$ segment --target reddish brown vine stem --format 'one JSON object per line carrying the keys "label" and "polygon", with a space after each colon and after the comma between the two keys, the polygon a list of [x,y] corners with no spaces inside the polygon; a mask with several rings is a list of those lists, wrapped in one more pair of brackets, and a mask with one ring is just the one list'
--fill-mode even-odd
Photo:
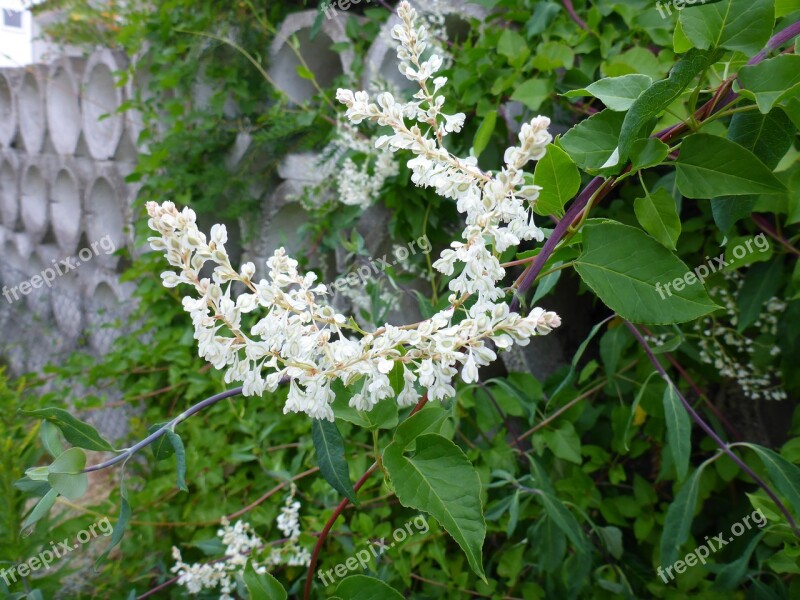
{"label": "reddish brown vine stem", "polygon": [[[329,533],[335,522],[345,509],[350,501],[345,497],[337,506],[331,515],[322,531],[321,531],[312,553],[307,573],[303,596],[304,600],[309,600],[312,586],[313,578],[319,554],[323,545],[326,540]],[[375,461],[356,483],[354,486],[354,491],[358,491],[372,474],[378,469],[378,463]],[[409,418],[421,410],[427,402],[427,395],[425,395],[414,408],[409,415]]]}

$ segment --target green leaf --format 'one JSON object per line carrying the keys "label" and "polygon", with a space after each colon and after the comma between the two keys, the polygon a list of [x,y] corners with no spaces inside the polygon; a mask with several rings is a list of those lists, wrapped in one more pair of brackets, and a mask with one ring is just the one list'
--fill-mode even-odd
{"label": "green leaf", "polygon": [[[167,435],[163,435],[150,445],[150,447],[156,461],[164,460],[170,457],[174,454],[174,450]],[[167,423],[162,423],[160,424],[156,424],[148,428],[148,434],[152,434],[163,427]]]}
{"label": "green leaf", "polygon": [[563,217],[565,204],[576,195],[580,187],[581,178],[577,167],[574,162],[564,150],[550,143],[547,147],[546,155],[537,162],[534,174],[534,184],[542,188],[533,207],[535,212],[541,215],[547,215],[554,214]]}
{"label": "green leaf", "polygon": [[566,133],[560,140],[560,144],[582,170],[597,171],[605,164],[615,151],[619,138],[622,125],[625,118],[625,114],[606,109],[581,122]]}
{"label": "green leaf", "polygon": [[540,491],[536,496],[541,502],[548,516],[567,537],[570,541],[576,550],[582,553],[588,551],[588,544],[584,533],[575,517],[563,504],[558,498],[544,491]]}
{"label": "green leaf", "polygon": [[297,75],[303,79],[310,80],[314,80],[315,76],[313,72],[303,65],[297,65]]}
{"label": "green leaf", "polygon": [[321,473],[331,486],[350,500],[354,504],[358,504],[350,477],[349,466],[345,454],[344,441],[335,423],[326,420],[312,419],[312,438],[317,456],[317,460]]}
{"label": "green leaf", "polygon": [[682,481],[688,472],[691,449],[691,419],[672,384],[668,382],[663,397],[667,434],[667,447],[672,456],[677,474],[677,482]]}
{"label": "green leaf", "polygon": [[46,515],[55,503],[58,493],[55,489],[51,489],[40,500],[22,524],[21,528],[23,531],[40,520]]}
{"label": "green leaf", "polygon": [[40,438],[45,449],[54,458],[64,452],[64,448],[58,435],[58,428],[49,421],[45,420],[42,424],[40,430]]}
{"label": "green leaf", "polygon": [[392,398],[387,398],[377,403],[372,410],[360,413],[364,418],[367,424],[366,427],[370,430],[387,429],[391,429],[397,426],[398,422],[398,407],[396,399]]}
{"label": "green leaf", "polygon": [[186,459],[184,446],[180,436],[171,430],[167,430],[166,435],[175,453],[177,462],[177,486],[182,491],[188,491],[185,481],[186,463]]}
{"label": "green leaf", "polygon": [[552,71],[560,68],[571,69],[574,62],[575,56],[574,51],[566,44],[559,42],[547,42],[536,45],[536,53],[532,62],[532,67],[540,71]]}
{"label": "green leaf", "polygon": [[701,474],[707,463],[703,462],[698,468],[684,483],[666,513],[660,545],[660,562],[663,566],[672,564],[678,559],[678,555],[681,545],[688,539],[697,501]]}
{"label": "green leaf", "polygon": [[677,164],[677,184],[680,191],[686,197],[698,199],[708,199],[726,195],[738,196],[752,194],[779,194],[788,192],[782,182],[751,152],[742,146],[718,136],[699,133],[687,137],[683,142]]}
{"label": "green leaf", "polygon": [[631,153],[632,171],[636,171],[657,166],[665,160],[669,152],[669,146],[660,140],[655,138],[643,138],[635,141],[632,146]]}
{"label": "green leaf", "polygon": [[88,488],[88,475],[85,473],[50,473],[48,480],[53,489],[63,496],[71,500],[76,500],[82,497],[86,492]]}
{"label": "green leaf", "polygon": [[249,596],[249,600],[287,600],[287,593],[279,581],[267,572],[261,573],[257,573],[254,568],[251,560],[248,560],[245,568],[242,573],[242,577]]}
{"label": "green leaf", "polygon": [[498,53],[506,57],[511,65],[517,67],[521,66],[530,55],[530,51],[527,43],[521,35],[512,29],[505,28],[498,42],[497,49]]}
{"label": "green leaf", "polygon": [[605,104],[607,108],[613,111],[627,111],[640,94],[652,84],[652,80],[649,76],[640,74],[631,74],[618,77],[602,78],[583,89],[573,90],[563,95],[566,97],[593,96]]}
{"label": "green leaf", "polygon": [[766,45],[772,33],[775,19],[774,0],[728,0],[718,3],[692,7],[688,10],[682,10],[679,17],[683,33],[699,49],[720,48],[742,52],[749,56],[756,54]]}
{"label": "green leaf", "polygon": [[679,289],[671,289],[666,286],[689,272],[688,267],[673,254],[639,229],[611,221],[589,220],[583,228],[584,252],[576,259],[575,268],[583,280],[600,298],[603,302],[622,317],[633,322],[651,324],[666,324],[687,322],[720,308],[708,296],[703,285],[696,281]]}
{"label": "green leaf", "polygon": [[473,142],[473,155],[477,158],[480,156],[487,146],[495,129],[497,118],[497,110],[490,110],[485,116],[475,135]]}
{"label": "green leaf", "polygon": [[91,425],[77,419],[64,409],[56,408],[46,408],[30,411],[20,410],[19,413],[23,415],[43,418],[55,425],[60,429],[67,441],[77,447],[95,451],[114,451],[113,447],[105,440],[99,434]]}
{"label": "green leaf", "polygon": [[747,443],[740,443],[736,445],[742,445],[754,450],[764,465],[774,485],[782,495],[786,497],[793,509],[795,516],[800,515],[800,468],[773,451],[755,444]]}
{"label": "green leaf", "polygon": [[550,80],[546,79],[529,79],[517,87],[509,99],[520,102],[532,110],[537,111],[552,92],[552,84]]}
{"label": "green leaf", "polygon": [[681,222],[677,210],[676,202],[668,191],[664,188],[660,188],[649,195],[634,200],[634,210],[638,221],[644,229],[660,243],[668,249],[675,250],[677,241],[681,231]]}
{"label": "green leaf", "polygon": [[79,448],[70,448],[58,456],[48,468],[49,473],[58,473],[75,474],[79,473],[85,468],[86,460],[86,454]]}
{"label": "green leaf", "polygon": [[629,446],[630,429],[636,413],[636,410],[642,399],[647,388],[648,383],[653,376],[657,375],[657,371],[652,371],[645,381],[642,384],[631,407],[630,412],[623,435],[624,446],[626,451],[630,449]]}
{"label": "green leaf", "polygon": [[621,127],[616,155],[608,162],[608,166],[621,165],[627,161],[634,143],[638,139],[649,136],[655,119],[678,97],[697,75],[716,61],[719,55],[715,52],[692,49],[672,68],[667,79],[656,82],[639,96],[624,116],[624,121]]}
{"label": "green leaf", "polygon": [[481,503],[481,484],[477,473],[461,449],[451,441],[437,434],[426,434],[417,437],[417,450],[413,457],[406,457],[399,445],[392,443],[384,451],[383,462],[394,486],[399,502],[404,506],[427,512],[436,519],[462,548],[473,571],[485,581],[482,559],[482,548],[486,530]]}
{"label": "green leaf", "polygon": [[396,430],[392,442],[402,450],[415,450],[415,441],[421,435],[432,433],[439,433],[442,423],[448,418],[448,412],[439,405],[428,403],[424,408],[401,423]]}
{"label": "green leaf", "polygon": [[768,113],[776,103],[800,96],[800,55],[794,54],[782,54],[776,57],[766,60],[757,65],[742,67],[738,75],[738,80],[741,86],[740,94],[745,97],[754,100],[762,113]]}
{"label": "green leaf", "polygon": [[737,329],[740,333],[757,320],[758,317],[762,312],[767,301],[777,294],[781,284],[783,271],[783,262],[777,258],[767,263],[760,263],[750,266],[737,296],[737,303],[739,310]]}
{"label": "green leaf", "polygon": [[121,475],[120,486],[121,503],[119,516],[114,526],[109,544],[95,561],[95,568],[96,570],[108,554],[122,539],[125,531],[130,520],[132,512],[128,501],[127,492],[124,481],[124,469]]}
{"label": "green leaf", "polygon": [[557,457],[577,464],[582,463],[580,452],[581,445],[580,440],[572,424],[564,421],[558,429],[548,430],[543,431],[541,435],[545,443]]}
{"label": "green leaf", "polygon": [[726,565],[716,574],[713,586],[713,589],[732,590],[739,586],[746,576],[747,572],[747,568],[752,554],[758,544],[764,536],[764,532],[760,531],[750,541],[741,556],[734,561]]}
{"label": "green leaf", "polygon": [[352,575],[342,580],[337,587],[335,595],[343,600],[404,600],[404,596],[384,582],[375,578],[362,575]]}

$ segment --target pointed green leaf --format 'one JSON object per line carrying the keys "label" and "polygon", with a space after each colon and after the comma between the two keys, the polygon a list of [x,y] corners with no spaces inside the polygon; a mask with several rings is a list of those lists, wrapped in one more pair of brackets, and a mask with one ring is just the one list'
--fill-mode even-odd
{"label": "pointed green leaf", "polygon": [[800,467],[791,463],[775,452],[766,448],[750,443],[739,443],[755,451],[766,468],[773,483],[778,490],[789,502],[796,516],[800,516]]}
{"label": "pointed green leaf", "polygon": [[621,129],[626,114],[617,112],[606,109],[581,122],[566,133],[560,140],[560,144],[580,168],[589,172],[597,171],[605,164],[615,151],[617,147]]}
{"label": "pointed green leaf", "polygon": [[542,491],[535,495],[541,501],[547,515],[568,538],[576,550],[582,553],[588,551],[588,544],[584,533],[575,517],[563,504],[558,498]]}
{"label": "pointed green leaf", "polygon": [[349,467],[345,454],[344,441],[335,423],[324,420],[312,419],[312,438],[317,456],[317,461],[322,474],[331,486],[355,504],[358,504],[353,486],[350,479]]}
{"label": "pointed green leaf", "polygon": [[251,560],[248,560],[245,568],[242,573],[242,577],[249,596],[249,600],[287,600],[287,593],[281,583],[268,572],[261,573],[257,573],[254,568]]}
{"label": "pointed green leaf", "polygon": [[574,426],[568,422],[563,422],[558,429],[546,430],[541,433],[543,439],[555,456],[573,463],[578,464],[582,463],[580,452],[581,445],[579,437],[575,431]]}
{"label": "pointed green leaf", "polygon": [[25,416],[39,417],[48,420],[59,428],[67,441],[77,447],[95,451],[114,451],[113,447],[101,437],[94,427],[77,419],[65,410],[57,408],[45,408],[31,411],[20,410],[19,413]]}
{"label": "pointed green leaf", "polygon": [[759,158],[742,146],[719,136],[699,133],[687,137],[683,142],[677,164],[677,184],[680,191],[686,197],[698,199],[708,199],[726,195],[738,196],[752,194],[781,194],[787,191],[783,184]]}
{"label": "pointed green leaf", "polygon": [[40,520],[47,514],[54,504],[57,498],[58,494],[57,490],[52,489],[43,496],[25,520],[21,526],[22,530],[26,529]]}
{"label": "pointed green leaf", "polygon": [[668,249],[675,250],[677,241],[681,231],[681,222],[677,210],[676,202],[668,191],[664,188],[660,188],[642,198],[634,199],[634,209],[637,219],[644,229],[660,243]]}
{"label": "pointed green leaf", "polygon": [[534,174],[534,184],[542,188],[533,206],[535,212],[541,215],[555,214],[562,217],[564,213],[564,205],[575,196],[580,187],[581,178],[577,167],[569,155],[560,148],[552,144],[547,146],[547,150],[545,156],[537,162]]}
{"label": "pointed green leaf", "polygon": [[640,74],[630,74],[617,77],[611,77],[600,79],[583,89],[573,90],[563,95],[567,97],[592,96],[604,103],[608,109],[615,111],[626,111],[641,94],[645,90],[652,84],[652,80],[649,76]]}
{"label": "pointed green leaf", "polygon": [[123,536],[131,517],[132,511],[127,496],[127,492],[124,481],[124,466],[120,483],[121,504],[119,515],[113,529],[111,539],[108,545],[95,561],[95,568],[96,570],[112,549],[122,540]]}
{"label": "pointed green leaf", "polygon": [[413,457],[406,457],[399,445],[392,443],[384,451],[383,461],[400,502],[404,506],[427,512],[436,519],[462,548],[473,571],[485,580],[482,562],[482,548],[486,530],[481,503],[481,483],[476,471],[461,449],[451,441],[437,434],[427,434],[417,437],[417,450]]}
{"label": "pointed green leaf", "polygon": [[437,404],[427,403],[424,408],[401,423],[396,430],[392,442],[403,450],[415,450],[415,441],[421,435],[433,433],[438,434],[443,423],[448,418],[448,412]]}
{"label": "pointed green leaf", "polygon": [[688,538],[697,502],[701,474],[707,463],[702,463],[694,473],[684,482],[674,500],[667,510],[660,545],[660,564],[665,565],[671,565],[678,559],[680,547]]}
{"label": "pointed green leaf", "polygon": [[777,294],[781,284],[783,272],[783,262],[777,258],[767,263],[760,263],[750,266],[737,296],[737,303],[739,310],[739,316],[737,326],[737,331],[742,332],[755,321],[762,312],[767,301]]}
{"label": "pointed green leaf", "polygon": [[622,317],[633,322],[649,324],[665,324],[686,322],[720,308],[709,297],[702,284],[697,281],[678,290],[666,285],[683,278],[689,271],[688,267],[667,249],[638,229],[612,221],[598,220],[588,220],[583,229],[584,250],[575,263],[575,268],[582,279],[600,298],[603,302]]}
{"label": "pointed green leaf", "polygon": [[60,439],[59,440],[58,428],[48,420],[46,420],[41,424],[40,434],[40,438],[45,449],[54,458],[64,452],[64,449]]}
{"label": "pointed green leaf", "polygon": [[691,420],[678,395],[672,384],[668,383],[664,392],[663,399],[667,431],[667,450],[671,453],[677,474],[677,481],[682,481],[688,472],[691,449]]}
{"label": "pointed green leaf", "polygon": [[701,49],[720,48],[743,52],[748,56],[756,54],[764,47],[771,36],[775,21],[774,0],[727,0],[718,3],[692,7],[688,10],[682,10],[679,17],[682,29],[687,38],[693,42],[694,46]]}
{"label": "pointed green leaf", "polygon": [[660,140],[655,138],[643,138],[635,141],[631,148],[631,154],[632,170],[636,171],[653,167],[662,163],[666,158],[669,152],[669,146]]}
{"label": "pointed green leaf", "polygon": [[741,86],[740,94],[745,97],[754,100],[757,104],[761,113],[768,113],[776,103],[800,96],[800,55],[794,54],[782,54],[776,57],[764,61],[757,65],[742,67],[739,73],[739,82]]}
{"label": "pointed green leaf", "polygon": [[478,159],[487,146],[495,129],[497,118],[497,110],[491,110],[485,115],[481,124],[476,132],[473,142],[473,155]]}

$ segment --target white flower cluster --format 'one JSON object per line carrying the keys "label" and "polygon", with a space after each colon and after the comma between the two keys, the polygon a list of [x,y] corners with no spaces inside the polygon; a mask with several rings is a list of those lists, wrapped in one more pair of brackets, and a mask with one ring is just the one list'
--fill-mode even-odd
{"label": "white flower cluster", "polygon": [[[522,127],[519,146],[506,150],[504,167],[498,174],[482,173],[474,158],[460,159],[447,152],[441,138],[462,128],[465,114],[443,114],[444,97],[437,94],[447,80],[437,76],[432,94],[426,83],[441,66],[441,59],[435,54],[422,63],[420,57],[426,46],[426,29],[415,26],[416,12],[404,1],[397,9],[403,23],[392,31],[399,44],[400,71],[421,86],[414,102],[399,103],[388,93],[379,94],[378,105],[370,103],[366,92],[339,91],[336,97],[348,106],[347,115],[355,124],[367,119],[392,128],[395,134],[379,138],[376,145],[392,149],[409,149],[417,156],[409,162],[415,184],[433,187],[441,195],[456,200],[458,210],[467,215],[462,242],[453,242],[433,265],[447,276],[462,271],[449,282],[451,307],[416,325],[400,327],[387,325],[358,339],[345,336],[348,320],[321,300],[328,292],[313,273],[299,274],[296,262],[281,248],[268,260],[269,280],[254,281],[255,265],[247,262],[238,272],[231,267],[225,247],[227,236],[224,226],[214,225],[210,241],[197,229],[195,213],[186,207],[181,212],[170,202],[148,204],[149,226],[160,235],[149,239],[154,249],[165,251],[168,263],[180,271],[161,274],[165,285],[193,284],[200,298],[184,297],[183,306],[191,314],[200,355],[225,373],[225,382],[242,381],[246,396],[275,390],[284,377],[291,382],[284,412],[304,412],[313,418],[334,420],[332,382],[339,378],[345,386],[357,386],[349,405],[366,412],[382,400],[395,397],[401,407],[417,404],[422,387],[433,401],[454,396],[452,381],[459,365],[463,365],[462,378],[467,384],[478,380],[478,368],[497,359],[488,342],[500,349],[528,344],[531,336],[547,334],[561,323],[558,314],[536,307],[525,317],[510,311],[500,283],[505,274],[497,255],[524,240],[543,240],[543,232],[534,224],[529,208],[541,188],[525,184],[522,169],[528,161],[542,158],[552,137],[547,131],[549,120],[540,116]],[[242,317],[260,308],[266,312],[246,333]],[[231,282],[242,282],[248,291],[232,299]],[[216,265],[210,278],[201,278],[200,271],[208,261]],[[393,388],[388,375],[394,371],[403,384],[398,394]],[[417,120],[408,128],[404,118]]]}
{"label": "white flower cluster", "polygon": [[286,538],[274,544],[269,556],[264,560],[258,560],[256,554],[265,548],[266,544],[253,530],[247,522],[239,521],[232,527],[226,518],[221,519],[222,528],[217,531],[217,535],[226,547],[224,559],[208,563],[185,564],[178,548],[173,546],[172,553],[175,564],[170,570],[178,575],[178,584],[184,586],[190,594],[197,594],[205,590],[219,589],[220,600],[233,600],[236,587],[236,575],[242,572],[249,559],[255,571],[260,574],[267,572],[267,567],[274,567],[279,565],[298,566],[308,566],[311,557],[308,550],[298,545],[298,541],[300,533],[299,516],[300,503],[294,499],[295,488],[293,484],[291,493],[288,497],[277,520],[277,526]]}
{"label": "white flower cluster", "polygon": [[735,288],[733,293],[725,286],[716,286],[710,290],[711,296],[727,310],[727,324],[719,317],[708,316],[695,323],[694,330],[703,332],[699,342],[701,360],[707,364],[713,364],[721,376],[735,380],[746,397],[751,399],[782,400],[787,399],[787,393],[775,382],[780,380],[780,374],[773,361],[758,360],[765,356],[774,357],[781,353],[776,341],[779,315],[785,311],[786,303],[777,298],[771,298],[765,305],[764,310],[751,326],[759,332],[755,340],[737,331],[739,310],[735,298],[744,281],[739,272],[724,273],[725,279]]}

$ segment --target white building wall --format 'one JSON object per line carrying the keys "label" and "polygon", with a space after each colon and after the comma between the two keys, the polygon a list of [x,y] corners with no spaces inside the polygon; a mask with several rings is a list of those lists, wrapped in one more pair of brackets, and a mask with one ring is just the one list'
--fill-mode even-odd
{"label": "white building wall", "polygon": [[21,0],[0,0],[0,67],[16,67],[28,65],[33,62],[33,24],[32,13],[25,7],[30,4]]}

